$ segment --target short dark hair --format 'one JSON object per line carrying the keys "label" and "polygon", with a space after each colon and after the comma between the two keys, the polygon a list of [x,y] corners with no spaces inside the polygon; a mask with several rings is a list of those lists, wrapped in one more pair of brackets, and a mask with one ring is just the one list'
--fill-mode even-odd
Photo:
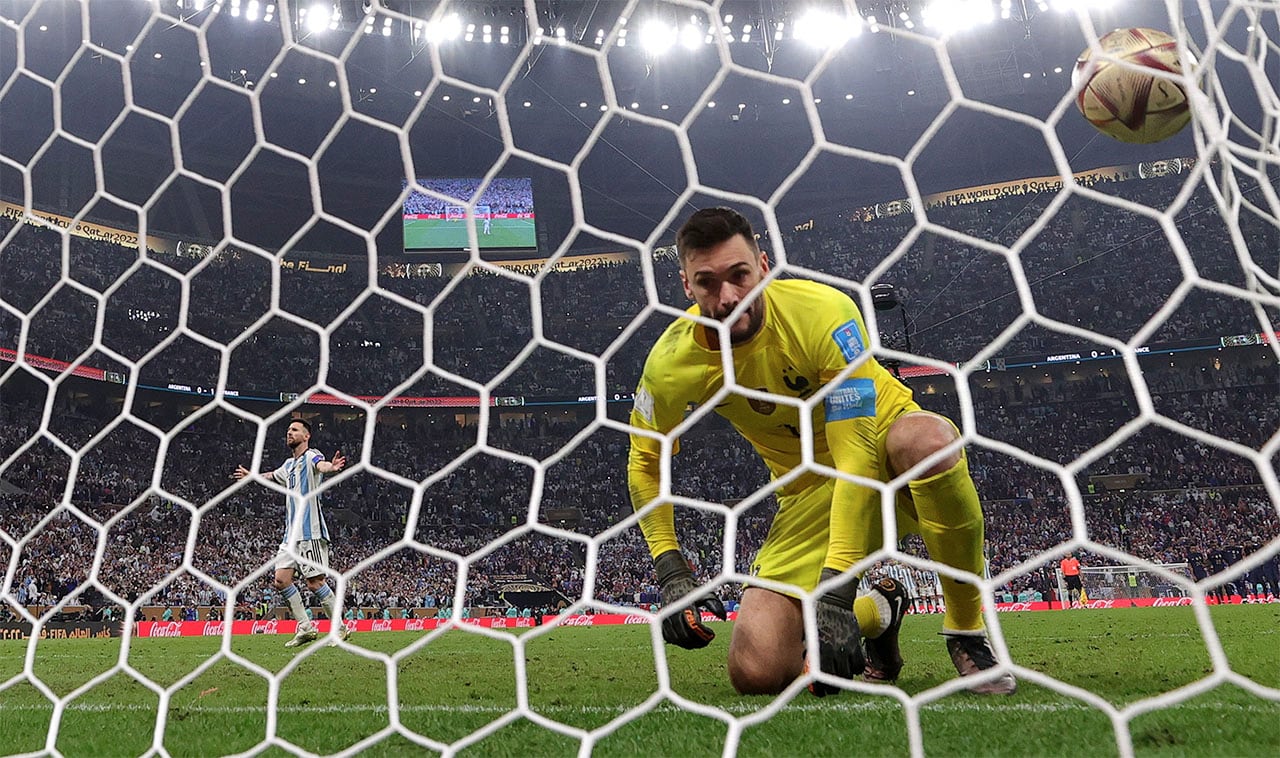
{"label": "short dark hair", "polygon": [[690,251],[705,250],[720,244],[738,235],[742,235],[752,248],[758,250],[754,231],[749,221],[739,212],[731,208],[721,206],[699,210],[692,214],[678,230],[676,240],[677,252],[682,265],[685,261]]}
{"label": "short dark hair", "polygon": [[290,424],[297,423],[304,427],[305,430],[310,434],[312,433],[312,429],[310,424],[305,419],[301,418],[294,418],[290,420]]}

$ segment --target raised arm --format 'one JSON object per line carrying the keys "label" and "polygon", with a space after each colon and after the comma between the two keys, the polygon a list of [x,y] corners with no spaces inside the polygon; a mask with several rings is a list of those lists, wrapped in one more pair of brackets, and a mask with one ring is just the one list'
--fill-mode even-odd
{"label": "raised arm", "polygon": [[316,470],[322,474],[327,474],[339,472],[346,466],[346,459],[340,451],[336,451],[331,461],[321,461],[316,464]]}

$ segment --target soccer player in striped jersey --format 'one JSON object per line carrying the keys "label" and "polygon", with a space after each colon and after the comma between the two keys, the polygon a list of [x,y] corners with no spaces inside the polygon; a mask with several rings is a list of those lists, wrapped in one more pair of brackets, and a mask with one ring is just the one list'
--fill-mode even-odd
{"label": "soccer player in striped jersey", "polygon": [[[293,419],[286,430],[286,443],[293,455],[276,469],[261,474],[288,488],[284,536],[275,560],[274,588],[286,602],[298,625],[296,635],[286,643],[286,647],[297,647],[317,639],[319,632],[309,618],[294,580],[295,573],[301,573],[307,586],[320,602],[340,639],[346,639],[350,633],[334,612],[334,594],[327,582],[326,572],[329,562],[330,534],[322,511],[321,496],[317,491],[325,475],[342,471],[347,461],[340,451],[335,453],[332,461],[326,461],[322,453],[310,447],[311,427],[304,419]],[[238,466],[233,475],[237,481],[253,474],[246,467]]]}
{"label": "soccer player in striped jersey", "polygon": [[[798,406],[735,394],[717,399],[715,408],[756,449],[777,481],[778,511],[752,566],[752,575],[797,589],[793,592],[749,586],[744,592],[729,647],[728,670],[733,687],[745,694],[778,694],[809,669],[849,680],[860,674],[870,681],[895,681],[902,666],[897,633],[908,600],[899,583],[886,576],[857,598],[858,578],[849,570],[883,545],[880,491],[815,471],[811,463],[869,480],[887,482],[911,470],[915,476],[895,493],[899,533],[920,532],[932,559],[977,576],[983,572],[983,515],[956,428],[948,419],[922,410],[906,387],[868,354],[869,340],[860,311],[846,294],[818,282],[786,279],[764,282],[770,266],[747,219],[728,207],[696,211],[676,234],[684,293],[696,304],[689,312],[725,323],[736,386],[803,400],[821,396],[802,420]],[[639,521],[653,558],[664,604],[684,609],[663,619],[664,640],[689,649],[706,646],[715,634],[701,622],[700,608],[725,617],[719,600],[701,590],[677,542],[672,505],[660,501],[663,446],[652,434],[667,434],[684,421],[688,406],[708,403],[727,382],[720,330],[679,318],[664,331],[647,358],[630,418],[632,434],[627,478],[634,509],[650,508]],[[1017,684],[1010,674],[991,670],[999,664],[985,634],[979,587],[947,578],[944,582],[946,647],[960,676],[978,676],[971,691],[1012,694]],[[820,661],[807,661],[800,592],[814,592],[822,582],[815,613]],[[830,681],[812,680],[810,690],[820,696],[839,691]],[[806,441],[813,457],[805,461]]]}

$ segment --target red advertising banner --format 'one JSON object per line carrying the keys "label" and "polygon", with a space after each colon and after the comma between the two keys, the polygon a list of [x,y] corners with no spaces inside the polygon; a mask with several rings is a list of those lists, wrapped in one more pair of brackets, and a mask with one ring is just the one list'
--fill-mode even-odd
{"label": "red advertising banner", "polygon": [[[136,622],[134,636],[147,638],[209,636],[223,636],[229,623],[222,621],[167,622]],[[651,618],[642,612],[628,614],[608,614],[556,616],[542,616],[541,625],[578,626],[603,626],[649,624]],[[446,623],[448,619],[426,618],[406,619],[365,619],[343,622],[354,632],[423,631],[434,630]],[[1093,600],[1085,604],[1084,609],[1107,609],[1192,606],[1194,601],[1189,597],[1149,598]],[[296,633],[297,621],[273,620],[233,621],[229,624],[232,635],[268,634],[291,635]],[[494,616],[462,619],[460,624],[495,629],[529,629],[538,625],[533,618],[523,617],[514,618]],[[996,607],[997,612],[1013,612],[1062,610],[1062,603],[1055,601],[999,603]],[[1215,598],[1207,598],[1208,605],[1280,602],[1273,596],[1243,598],[1237,595],[1222,601]],[[329,631],[329,621],[316,621],[317,627],[323,634]],[[703,612],[702,621],[719,623],[719,618]],[[727,621],[735,621],[738,613],[730,611]]]}
{"label": "red advertising banner", "polygon": [[[206,621],[136,622],[135,637],[157,638],[164,637],[223,636],[229,624],[232,635],[270,634],[293,635],[297,629],[296,620],[271,620],[250,621]],[[347,628],[355,632],[413,631],[435,630],[449,619],[425,618],[405,619],[365,619],[344,621]],[[544,625],[553,624],[559,619],[559,626],[602,626],[649,623],[649,618],[641,613],[629,614],[609,614],[557,616],[544,616],[540,622]],[[497,629],[522,629],[537,627],[536,619],[529,617],[495,617],[463,618],[461,624]],[[329,632],[329,621],[316,621],[317,628],[323,633]],[[709,614],[703,614],[703,621],[720,621]],[[736,613],[729,613],[729,621],[736,620]]]}
{"label": "red advertising banner", "polygon": [[[1127,599],[1097,599],[1088,601],[1083,605],[1083,609],[1112,609],[1191,606],[1195,603],[1191,597],[1152,597]],[[997,603],[996,608],[997,612],[1063,610],[1063,603],[1056,601]],[[1278,602],[1274,597],[1258,597],[1250,596],[1246,598],[1236,595],[1224,600],[1212,597],[1206,599],[1206,605],[1264,604]]]}
{"label": "red advertising banner", "polygon": [[[403,214],[403,220],[464,220],[465,217],[457,214]],[[529,213],[488,213],[490,214],[478,213],[474,214],[475,219],[535,219],[535,214],[531,212]]]}
{"label": "red advertising banner", "polygon": [[[392,400],[389,404],[394,407],[480,407],[480,398],[476,396],[440,397],[409,397],[401,396]],[[305,398],[307,403],[317,405],[348,405],[348,401],[326,393],[316,393]],[[356,396],[358,400],[372,404],[382,399],[377,396]],[[496,398],[491,397],[488,402],[489,406],[498,404]]]}
{"label": "red advertising banner", "polygon": [[[26,364],[36,368],[60,373],[66,370],[71,364],[58,360],[28,354],[23,358]],[[105,381],[105,370],[82,365],[72,369],[72,374],[79,377],[88,378],[100,381]],[[12,363],[17,361],[17,351],[0,347],[0,361]]]}

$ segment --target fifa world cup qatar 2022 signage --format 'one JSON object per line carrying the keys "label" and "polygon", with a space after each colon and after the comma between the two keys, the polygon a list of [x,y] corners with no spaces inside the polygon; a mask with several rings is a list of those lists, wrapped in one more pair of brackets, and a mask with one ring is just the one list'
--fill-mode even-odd
{"label": "fifa world cup qatar 2022 signage", "polygon": [[[85,621],[80,622],[58,621],[51,621],[40,626],[35,635],[41,639],[79,639],[117,637],[121,635],[121,624],[117,622]],[[33,636],[34,625],[26,622],[0,622],[0,640],[28,639]]]}

